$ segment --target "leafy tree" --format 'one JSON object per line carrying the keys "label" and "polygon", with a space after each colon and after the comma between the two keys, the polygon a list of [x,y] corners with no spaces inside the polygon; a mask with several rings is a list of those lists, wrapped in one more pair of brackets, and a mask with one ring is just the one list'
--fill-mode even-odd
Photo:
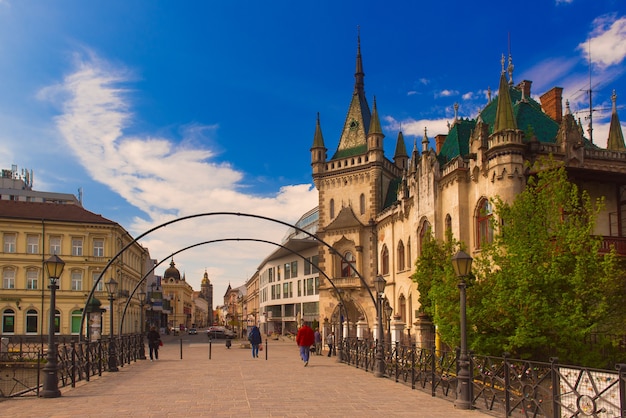
{"label": "leafy tree", "polygon": [[[494,242],[482,247],[474,262],[473,269],[477,281],[467,291],[469,347],[480,354],[500,355],[506,351],[516,357],[543,360],[555,355],[562,362],[602,367],[608,365],[600,353],[589,349],[588,340],[590,334],[624,322],[622,273],[615,253],[599,254],[602,238],[592,235],[596,218],[603,205],[602,200],[592,201],[587,193],[568,181],[565,169],[550,161],[541,161],[544,167],[528,180],[527,188],[510,204],[497,198],[492,199],[494,206],[493,226],[495,230]],[[420,291],[420,303],[437,324],[442,340],[451,346],[458,344],[458,289],[449,259],[459,245],[451,240],[441,244],[432,240],[425,243],[414,277]]]}

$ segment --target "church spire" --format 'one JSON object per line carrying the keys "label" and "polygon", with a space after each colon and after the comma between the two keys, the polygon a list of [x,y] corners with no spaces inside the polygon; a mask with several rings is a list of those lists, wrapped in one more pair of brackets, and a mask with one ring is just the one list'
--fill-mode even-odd
{"label": "church spire", "polygon": [[511,97],[510,96],[509,85],[506,79],[504,65],[505,61],[504,54],[502,57],[502,69],[499,86],[498,99],[495,122],[494,124],[493,133],[505,130],[517,129],[516,122],[514,115]]}
{"label": "church spire", "polygon": [[361,54],[360,37],[360,27],[357,27],[358,32],[357,37],[357,55],[356,60],[355,83],[355,92],[364,94],[364,77],[365,75],[363,71],[363,67]]}
{"label": "church spire", "polygon": [[622,151],[626,150],[623,134],[617,111],[616,101],[617,97],[615,89],[611,97],[612,103],[612,113],[609,130],[609,134],[607,142],[607,150],[618,150]]}

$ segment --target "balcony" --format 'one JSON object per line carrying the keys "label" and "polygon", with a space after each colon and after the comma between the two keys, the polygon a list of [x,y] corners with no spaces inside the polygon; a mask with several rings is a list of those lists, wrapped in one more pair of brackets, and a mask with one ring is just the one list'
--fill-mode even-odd
{"label": "balcony", "polygon": [[333,277],[332,281],[336,288],[354,288],[361,287],[361,282],[359,278],[360,277]]}
{"label": "balcony", "polygon": [[626,257],[626,237],[603,236],[602,244],[600,249],[600,253],[608,253],[613,246],[615,248],[616,252],[619,256]]}

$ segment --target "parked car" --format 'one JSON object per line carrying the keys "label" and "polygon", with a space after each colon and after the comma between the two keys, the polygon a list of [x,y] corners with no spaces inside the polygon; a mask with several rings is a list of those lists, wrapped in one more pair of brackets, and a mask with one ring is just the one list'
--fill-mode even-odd
{"label": "parked car", "polygon": [[195,328],[191,328],[188,330],[188,334],[191,335],[196,335],[197,333],[197,329]]}
{"label": "parked car", "polygon": [[235,334],[234,332],[230,330],[225,328],[225,327],[214,326],[209,328],[208,327],[207,334],[208,338],[215,339],[233,339],[235,338]]}

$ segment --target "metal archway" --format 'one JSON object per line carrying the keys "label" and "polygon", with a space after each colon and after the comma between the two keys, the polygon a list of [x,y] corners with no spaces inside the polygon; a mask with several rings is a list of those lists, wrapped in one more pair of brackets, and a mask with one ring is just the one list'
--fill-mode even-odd
{"label": "metal archway", "polygon": [[[210,212],[190,215],[172,220],[156,226],[141,234],[135,238],[126,245],[107,263],[99,276],[94,283],[92,288],[86,300],[81,319],[79,334],[79,340],[83,340],[83,332],[85,324],[85,319],[87,311],[87,306],[94,294],[97,286],[107,270],[120,255],[139,240],[149,234],[163,227],[179,222],[200,217],[211,216],[237,216],[253,218],[264,220],[280,224],[296,230],[307,235],[327,247],[331,253],[337,255],[346,263],[351,263],[343,255],[339,253],[329,244],[315,235],[301,228],[283,221],[265,216],[236,212]],[[364,278],[358,270],[354,268],[354,272],[356,273],[365,289],[367,290],[377,311],[379,307],[377,302],[373,295],[371,290]]]}
{"label": "metal archway", "polygon": [[345,307],[345,302],[340,291],[335,285],[331,278],[315,264],[310,262],[301,254],[281,244],[272,241],[250,238],[221,238],[197,243],[178,250],[165,257],[150,269],[137,284],[130,294],[123,311],[118,330],[118,335],[121,335],[121,332],[127,309],[135,293],[150,274],[160,265],[172,257],[180,253],[199,246],[222,242],[238,241],[247,242],[257,242],[270,244],[284,249],[301,258],[305,261],[316,267],[321,274],[327,279],[336,292],[341,302]]}

